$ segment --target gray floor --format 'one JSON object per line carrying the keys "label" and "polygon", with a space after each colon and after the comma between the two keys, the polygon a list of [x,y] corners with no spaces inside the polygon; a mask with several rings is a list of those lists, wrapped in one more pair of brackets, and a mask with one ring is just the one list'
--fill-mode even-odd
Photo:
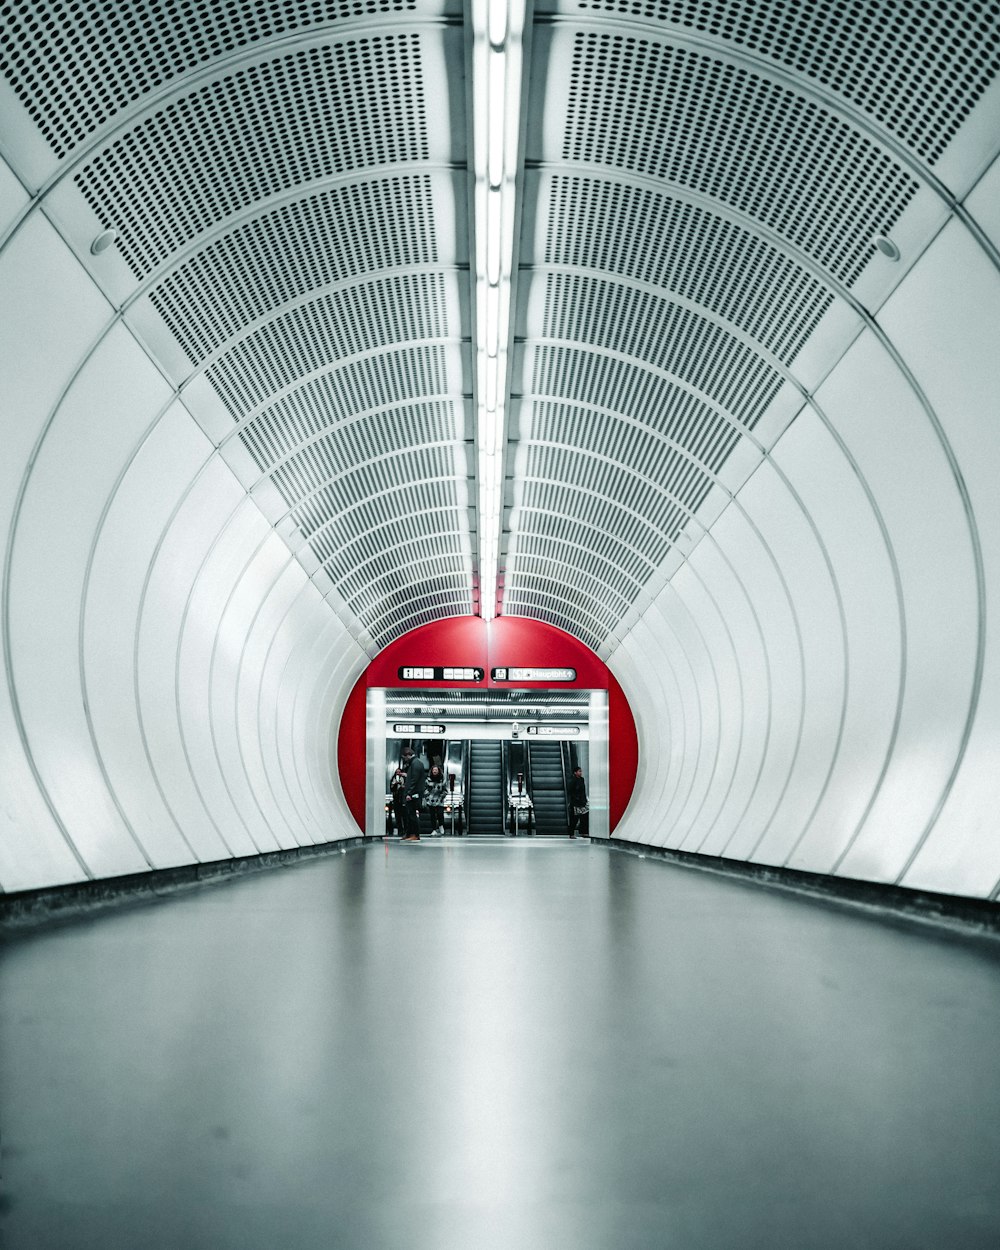
{"label": "gray floor", "polygon": [[600,1248],[908,1250],[1000,1247],[1000,943],[908,929],[781,893],[585,844],[444,841],[370,848],[221,885],[10,941],[0,964],[0,1082],[3,1140],[3,1242],[7,1250],[142,1248],[181,1250]]}

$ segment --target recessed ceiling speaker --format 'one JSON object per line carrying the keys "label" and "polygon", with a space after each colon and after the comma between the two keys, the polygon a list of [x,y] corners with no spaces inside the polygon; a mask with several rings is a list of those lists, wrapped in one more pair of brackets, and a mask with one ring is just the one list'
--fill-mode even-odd
{"label": "recessed ceiling speaker", "polygon": [[95,255],[99,255],[114,245],[118,238],[118,230],[114,228],[109,228],[98,235],[93,241],[90,248],[91,253]]}
{"label": "recessed ceiling speaker", "polygon": [[884,256],[893,261],[898,261],[900,258],[900,252],[898,247],[888,236],[882,235],[877,235],[874,239],[874,243],[876,247]]}

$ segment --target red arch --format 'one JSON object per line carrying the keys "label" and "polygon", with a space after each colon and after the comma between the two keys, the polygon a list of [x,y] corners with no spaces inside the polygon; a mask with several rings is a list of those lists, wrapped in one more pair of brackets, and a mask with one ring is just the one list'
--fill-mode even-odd
{"label": "red arch", "polygon": [[[492,681],[489,674],[494,667],[569,667],[577,670],[574,683],[516,683],[517,688],[544,689],[560,688],[607,689],[609,698],[609,825],[613,832],[625,811],[634,788],[638,762],[638,742],[635,722],[623,690],[602,660],[576,638],[553,626],[526,618],[500,617],[488,623],[477,617],[455,617],[422,626],[395,640],[373,659],[352,690],[343,710],[338,737],[338,768],[345,797],[358,826],[364,830],[366,762],[366,690],[371,687],[399,687],[398,668],[405,666],[437,667],[456,666],[482,669],[485,675],[481,683],[462,683],[463,688],[512,688],[512,684]],[[416,689],[454,688],[454,682],[412,682]]]}

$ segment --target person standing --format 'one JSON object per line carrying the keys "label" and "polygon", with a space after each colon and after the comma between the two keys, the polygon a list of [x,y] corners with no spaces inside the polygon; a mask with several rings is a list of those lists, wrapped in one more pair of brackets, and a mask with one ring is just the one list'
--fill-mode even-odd
{"label": "person standing", "polygon": [[581,767],[577,766],[574,770],[570,785],[570,801],[573,815],[570,837],[575,839],[578,829],[581,836],[589,837],[589,806],[586,786]]}
{"label": "person standing", "polygon": [[440,765],[435,764],[431,767],[428,777],[424,794],[424,803],[429,811],[432,825],[431,836],[441,836],[444,832],[444,807],[447,797],[447,784]]}
{"label": "person standing", "polygon": [[390,785],[391,801],[394,818],[395,831],[398,836],[402,837],[406,833],[405,807],[406,773],[400,766],[394,772]]}
{"label": "person standing", "polygon": [[415,755],[412,746],[408,745],[402,749],[402,766],[406,774],[406,783],[404,793],[404,804],[405,834],[403,841],[412,842],[420,840],[419,825],[421,806],[426,777],[426,769],[421,759]]}

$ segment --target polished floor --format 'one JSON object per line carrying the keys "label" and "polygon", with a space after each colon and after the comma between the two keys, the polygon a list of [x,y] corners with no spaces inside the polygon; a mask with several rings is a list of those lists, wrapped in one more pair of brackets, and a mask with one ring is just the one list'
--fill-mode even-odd
{"label": "polished floor", "polygon": [[241,879],[6,941],[0,963],[0,1106],[4,1250],[333,1250],[661,1250],[853,1250],[996,1250],[1000,1243],[1000,941],[952,937],[581,842],[444,841],[381,845]]}

